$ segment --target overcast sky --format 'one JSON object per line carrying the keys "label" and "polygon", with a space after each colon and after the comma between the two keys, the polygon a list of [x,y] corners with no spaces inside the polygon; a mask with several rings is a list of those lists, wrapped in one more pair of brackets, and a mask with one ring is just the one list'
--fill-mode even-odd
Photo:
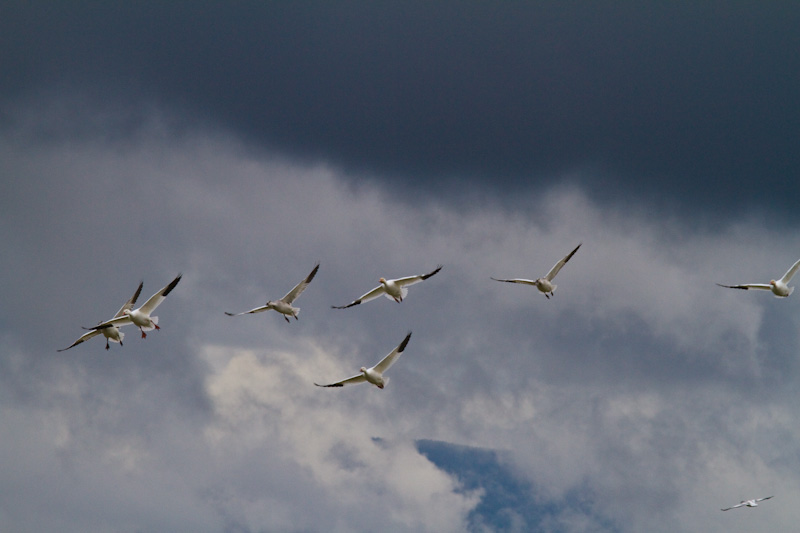
{"label": "overcast sky", "polygon": [[[689,2],[621,4],[413,2],[204,3],[13,2],[0,8],[0,358],[0,528],[4,531],[124,532],[401,531],[696,532],[792,531],[800,521],[799,298],[719,288],[715,283],[767,282],[781,276],[800,256],[799,179],[800,9],[792,2]],[[108,319],[143,281],[141,303],[181,272],[184,278],[158,310],[161,328],[144,339],[129,325],[122,346],[96,338],[59,354],[93,324]],[[495,458],[518,498],[540,513],[517,513],[512,502],[447,467],[471,448]],[[414,333],[383,391],[368,385],[323,390],[312,385],[348,377],[389,353],[410,330]],[[425,273],[442,264],[442,272],[413,288],[401,305],[383,298],[348,309],[336,310],[386,279]],[[281,297],[320,261],[320,271],[296,304],[303,312],[288,325],[278,313],[225,317]],[[579,243],[584,243],[556,279],[559,288],[550,301],[531,287],[493,282],[489,276],[537,278]],[[502,528],[480,516],[489,497],[505,517]],[[741,500],[774,495],[757,508],[719,512]],[[437,460],[419,448],[433,441]]]}

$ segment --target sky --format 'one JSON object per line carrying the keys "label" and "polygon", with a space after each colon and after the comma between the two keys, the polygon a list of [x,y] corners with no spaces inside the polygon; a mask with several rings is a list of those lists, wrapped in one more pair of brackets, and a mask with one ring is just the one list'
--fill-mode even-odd
{"label": "sky", "polygon": [[[388,531],[695,532],[792,531],[800,519],[799,300],[716,286],[778,279],[800,256],[799,106],[800,82],[800,9],[793,2],[640,2],[636,4],[563,2],[89,2],[9,2],[0,7],[0,297],[0,527],[3,531],[124,532],[331,532]],[[87,327],[111,317],[143,280],[140,304],[180,273],[183,279],[158,310],[161,328],[144,338],[129,325],[122,346],[95,338],[62,353]],[[387,355],[411,330],[412,336],[383,391],[367,384],[330,390],[313,386],[349,377]],[[413,287],[401,304],[383,298],[338,311],[384,278],[423,274],[442,264],[442,272]],[[319,273],[295,304],[303,310],[289,325],[276,312],[227,317],[281,297],[320,262]],[[536,279],[581,242],[582,246],[556,278],[559,288],[549,300],[529,286],[496,283],[490,277]],[[771,495],[759,508],[719,511],[740,501]]]}

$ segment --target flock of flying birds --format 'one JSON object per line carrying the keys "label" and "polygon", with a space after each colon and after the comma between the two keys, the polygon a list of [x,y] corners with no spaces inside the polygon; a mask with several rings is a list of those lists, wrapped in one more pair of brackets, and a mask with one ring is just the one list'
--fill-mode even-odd
{"label": "flock of flying birds", "polygon": [[[133,309],[143,287],[142,281],[133,295],[111,319],[101,322],[89,329],[71,345],[58,351],[64,351],[101,334],[106,338],[106,349],[109,350],[109,341],[121,344],[125,335],[119,328],[132,324],[140,328],[141,338],[146,338],[146,331],[160,329],[157,316],[152,316],[152,312],[160,305],[180,281],[181,274],[152,296],[139,309]],[[382,295],[400,304],[407,295],[409,286],[428,279],[436,274],[443,268],[440,264],[436,269],[426,274],[393,279],[380,278],[379,285],[345,306],[331,306],[335,309],[345,309],[370,301]],[[383,389],[388,381],[383,375],[404,351],[411,337],[410,331],[402,342],[373,367],[361,367],[359,374],[333,383],[322,385],[315,383],[318,387],[337,387],[366,382]],[[262,306],[238,313],[225,312],[229,317],[275,310],[288,322],[291,316],[297,321],[300,309],[292,305],[313,280],[320,266],[318,262],[308,275],[279,300],[269,300]],[[496,281],[534,286],[550,300],[558,286],[552,282],[561,269],[581,247],[581,243],[553,266],[546,275],[534,280],[519,278],[506,279],[490,278]],[[795,288],[787,286],[800,267],[800,259],[789,268],[782,278],[765,283],[731,285],[717,284],[722,287],[745,290],[755,289],[771,291],[776,297],[789,297]],[[721,510],[725,511],[742,507],[756,507],[758,503],[774,496],[768,496],[763,498],[744,500],[738,504]]]}

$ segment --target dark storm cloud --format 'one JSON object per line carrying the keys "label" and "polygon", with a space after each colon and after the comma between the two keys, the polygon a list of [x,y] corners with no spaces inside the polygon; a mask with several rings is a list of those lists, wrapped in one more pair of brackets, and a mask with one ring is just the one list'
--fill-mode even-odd
{"label": "dark storm cloud", "polygon": [[14,50],[3,59],[2,97],[9,102],[46,90],[77,90],[98,99],[157,102],[227,126],[253,141],[299,157],[321,158],[355,172],[399,176],[429,185],[432,176],[451,186],[460,178],[490,178],[502,186],[529,187],[550,182],[554,176],[574,175],[598,195],[617,200],[623,194],[717,208],[731,200],[740,208],[753,201],[762,207],[787,206],[798,193],[796,179],[800,111],[794,103],[799,87],[800,9],[788,2],[588,4],[575,2],[499,3],[430,2],[376,3],[358,2],[222,3],[86,3],[76,4],[27,3],[6,7],[0,25],[3,50]]}

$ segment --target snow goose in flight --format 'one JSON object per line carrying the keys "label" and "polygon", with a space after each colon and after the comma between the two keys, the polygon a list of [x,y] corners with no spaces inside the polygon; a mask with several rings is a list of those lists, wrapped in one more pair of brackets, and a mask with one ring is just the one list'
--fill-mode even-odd
{"label": "snow goose in flight", "polygon": [[382,359],[378,364],[371,368],[361,367],[360,374],[354,376],[332,384],[322,385],[315,383],[316,386],[323,387],[342,387],[346,385],[367,382],[375,385],[382,390],[388,382],[390,378],[384,378],[383,375],[392,365],[404,350],[411,336],[410,331],[403,341],[391,352]]}
{"label": "snow goose in flight", "polygon": [[720,509],[723,511],[727,511],[732,509],[739,508],[744,506],[749,507],[757,507],[759,502],[772,498],[774,496],[769,496],[767,497],[742,501],[738,504],[728,508]]}
{"label": "snow goose in flight", "polygon": [[147,300],[142,306],[135,310],[125,309],[122,315],[97,325],[89,329],[98,330],[134,323],[140,329],[142,338],[146,338],[145,331],[149,331],[153,329],[160,329],[157,316],[151,316],[151,313],[159,306],[175,287],[181,279],[182,275],[180,273],[175,279]]}
{"label": "snow goose in flight", "polygon": [[[121,344],[124,337],[124,333],[120,331],[117,325],[100,329],[90,329],[72,344],[66,348],[57,350],[59,352],[65,351],[102,333],[106,339],[106,350],[109,350],[109,340]],[[120,309],[113,317],[123,316],[125,310],[131,310],[135,304],[140,294],[143,287],[143,282],[140,282],[139,286],[134,294]]]}
{"label": "snow goose in flight", "polygon": [[767,284],[752,284],[730,285],[716,284],[722,287],[746,290],[753,289],[769,290],[777,297],[787,297],[793,292],[794,288],[787,285],[800,267],[800,259],[792,265],[792,266],[784,275],[780,280],[772,280]]}
{"label": "snow goose in flight", "polygon": [[255,308],[244,312],[236,313],[224,312],[229,316],[237,316],[245,314],[252,314],[266,311],[272,309],[282,314],[287,323],[290,322],[288,317],[293,316],[297,321],[300,309],[292,306],[293,301],[304,291],[316,275],[320,264],[318,262],[306,278],[299,283],[281,299],[276,301],[269,300],[264,306]]}
{"label": "snow goose in flight", "polygon": [[335,309],[342,309],[351,307],[374,299],[381,295],[400,303],[406,296],[408,291],[407,287],[430,278],[442,269],[442,265],[438,265],[436,269],[426,274],[388,280],[384,278],[379,279],[380,285],[348,304],[343,306],[331,306]]}
{"label": "snow goose in flight", "polygon": [[545,276],[535,280],[521,279],[499,279],[491,277],[495,281],[533,285],[549,299],[557,288],[557,284],[551,283],[561,269],[572,257],[583,244],[581,242],[578,246],[562,259],[555,264]]}

